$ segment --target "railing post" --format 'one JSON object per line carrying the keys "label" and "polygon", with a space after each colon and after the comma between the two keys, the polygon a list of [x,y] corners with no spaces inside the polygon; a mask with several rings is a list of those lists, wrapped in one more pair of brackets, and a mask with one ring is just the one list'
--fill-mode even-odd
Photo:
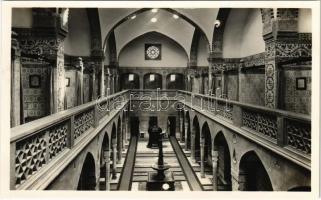
{"label": "railing post", "polygon": [[285,127],[285,120],[283,116],[278,116],[277,119],[277,145],[278,145],[282,147],[286,145],[286,136],[287,138]]}
{"label": "railing post", "polygon": [[71,149],[74,144],[74,136],[75,128],[74,123],[75,117],[76,116],[72,115],[69,121],[69,130],[67,140],[67,147]]}
{"label": "railing post", "polygon": [[239,105],[235,105],[234,103],[233,108],[233,124],[238,127],[241,127],[242,125],[242,109]]}
{"label": "railing post", "polygon": [[16,142],[14,142],[10,144],[10,190],[15,190],[16,186],[16,176],[15,171],[16,165],[15,167],[16,163]]}

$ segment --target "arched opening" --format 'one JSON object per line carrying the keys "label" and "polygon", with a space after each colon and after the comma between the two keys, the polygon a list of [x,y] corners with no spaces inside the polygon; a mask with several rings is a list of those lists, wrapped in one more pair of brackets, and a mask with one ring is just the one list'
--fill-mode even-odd
{"label": "arched opening", "polygon": [[186,140],[185,142],[186,148],[184,149],[189,150],[191,149],[191,135],[190,122],[190,118],[188,110],[186,113],[185,122],[187,126],[186,135]]}
{"label": "arched opening", "polygon": [[105,182],[106,176],[106,162],[105,157],[106,155],[104,154],[110,151],[109,146],[109,139],[108,134],[106,131],[105,133],[102,144],[101,148],[100,161],[100,173],[99,190],[106,190],[106,180]]}
{"label": "arched opening", "polygon": [[82,169],[79,180],[77,188],[77,190],[95,190],[96,186],[96,180],[95,165],[95,161],[91,153],[87,153]]}
{"label": "arched opening", "polygon": [[149,73],[144,75],[144,89],[155,89],[159,88],[162,89],[162,76],[160,74],[154,73]]}
{"label": "arched opening", "polygon": [[121,159],[122,149],[123,142],[122,137],[122,122],[120,116],[119,116],[117,124],[117,160],[120,162],[122,158]]}
{"label": "arched opening", "polygon": [[167,74],[166,81],[166,88],[169,89],[183,90],[185,87],[184,78],[183,74],[177,73],[172,73],[168,75]]}
{"label": "arched opening", "polygon": [[116,126],[114,122],[113,124],[111,137],[112,147],[111,156],[112,174],[112,179],[116,179],[117,178],[116,174],[116,170],[117,154],[117,137]]}
{"label": "arched opening", "polygon": [[120,82],[121,88],[122,90],[133,89],[140,89],[139,79],[139,75],[134,73],[126,73],[121,75],[121,84]]}
{"label": "arched opening", "polygon": [[218,155],[217,176],[217,190],[220,191],[231,191],[231,164],[230,153],[229,149],[228,144],[224,135],[221,131],[216,136],[214,140],[214,147],[215,151],[218,151]]}
{"label": "arched opening", "polygon": [[199,121],[196,115],[193,120],[193,131],[195,143],[193,144],[195,145],[194,148],[194,152],[195,160],[196,162],[200,162],[201,159],[200,154],[200,130]]}
{"label": "arched opening", "polygon": [[202,128],[202,138],[203,138],[205,143],[204,144],[204,164],[205,172],[209,172],[207,173],[212,174],[212,142],[210,130],[207,122],[205,122]]}
{"label": "arched opening", "polygon": [[243,155],[240,161],[239,174],[239,181],[242,181],[242,183],[239,182],[240,186],[240,190],[247,191],[273,191],[272,185],[269,176],[262,163],[260,159],[254,151],[250,151]]}

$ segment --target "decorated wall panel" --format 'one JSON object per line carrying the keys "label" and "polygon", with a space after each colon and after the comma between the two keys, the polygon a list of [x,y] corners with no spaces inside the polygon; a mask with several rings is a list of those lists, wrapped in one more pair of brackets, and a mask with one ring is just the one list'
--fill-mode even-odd
{"label": "decorated wall panel", "polygon": [[265,80],[264,70],[248,70],[245,72],[240,74],[240,83],[241,81],[239,97],[240,101],[246,103],[251,104],[260,105],[264,106],[264,100],[265,94],[264,96],[265,87],[265,83],[264,78]]}
{"label": "decorated wall panel", "polygon": [[308,69],[304,70],[300,70],[296,69],[297,65],[296,67],[288,68],[284,70],[284,109],[290,111],[306,114],[311,114],[311,70]]}
{"label": "decorated wall panel", "polygon": [[49,67],[45,64],[25,63],[22,67],[22,85],[23,103],[24,117],[27,122],[31,120],[39,118],[48,115],[49,113],[48,100],[49,102],[49,90],[48,92],[49,84]]}

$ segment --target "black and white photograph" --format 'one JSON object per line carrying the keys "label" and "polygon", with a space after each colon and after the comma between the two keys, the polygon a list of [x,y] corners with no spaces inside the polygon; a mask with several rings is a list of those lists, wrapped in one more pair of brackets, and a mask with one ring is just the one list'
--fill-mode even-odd
{"label": "black and white photograph", "polygon": [[319,187],[319,131],[320,49],[320,25],[320,2],[251,2],[177,2],[173,3],[129,2],[125,3],[99,2],[25,2],[3,2],[2,22],[5,29],[2,39],[7,44],[2,46],[4,60],[1,87],[6,88],[1,95],[1,138],[1,172],[5,177],[1,180],[6,195],[14,196],[26,190],[36,194],[40,189],[45,197],[50,197],[48,190],[57,192],[84,191],[100,194],[107,198],[109,193],[116,195],[128,191],[144,194],[169,194],[213,198],[217,195],[246,194],[260,196],[281,194],[292,199],[298,195],[302,199],[317,198]]}

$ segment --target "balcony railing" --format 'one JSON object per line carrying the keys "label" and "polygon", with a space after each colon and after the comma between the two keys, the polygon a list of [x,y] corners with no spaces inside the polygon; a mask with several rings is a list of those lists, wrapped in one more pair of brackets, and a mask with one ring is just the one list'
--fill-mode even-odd
{"label": "balcony railing", "polygon": [[87,134],[99,125],[101,119],[107,116],[120,106],[128,101],[128,91],[122,91],[122,92],[82,105],[28,123],[15,127],[11,129],[11,137],[10,141],[11,149],[11,158],[15,160],[11,161],[12,172],[11,179],[11,188],[24,188],[25,184],[33,175],[38,173],[42,168],[52,162],[67,151],[71,149]]}
{"label": "balcony railing", "polygon": [[10,141],[11,149],[11,189],[28,189],[35,181],[34,177],[47,166],[57,162],[78,144],[96,128],[101,125],[103,121],[113,114],[117,113],[120,107],[125,105],[131,100],[147,100],[143,98],[147,96],[154,100],[173,100],[178,101],[183,105],[203,114],[207,115],[215,121],[229,127],[237,132],[245,132],[250,135],[256,136],[272,144],[268,148],[285,150],[291,154],[288,158],[296,157],[296,162],[308,168],[310,167],[311,142],[311,120],[310,116],[295,113],[282,110],[274,109],[242,103],[235,101],[183,91],[171,90],[126,90],[110,96],[82,105],[15,127],[11,129],[11,137]]}
{"label": "balcony railing", "polygon": [[179,91],[180,96],[184,96],[184,101],[196,110],[201,110],[216,116],[237,127],[239,127],[274,143],[281,147],[284,147],[294,151],[297,153],[309,158],[311,153],[311,120],[310,116],[291,112],[277,109],[272,109],[261,106],[252,105],[226,99],[183,91]]}

